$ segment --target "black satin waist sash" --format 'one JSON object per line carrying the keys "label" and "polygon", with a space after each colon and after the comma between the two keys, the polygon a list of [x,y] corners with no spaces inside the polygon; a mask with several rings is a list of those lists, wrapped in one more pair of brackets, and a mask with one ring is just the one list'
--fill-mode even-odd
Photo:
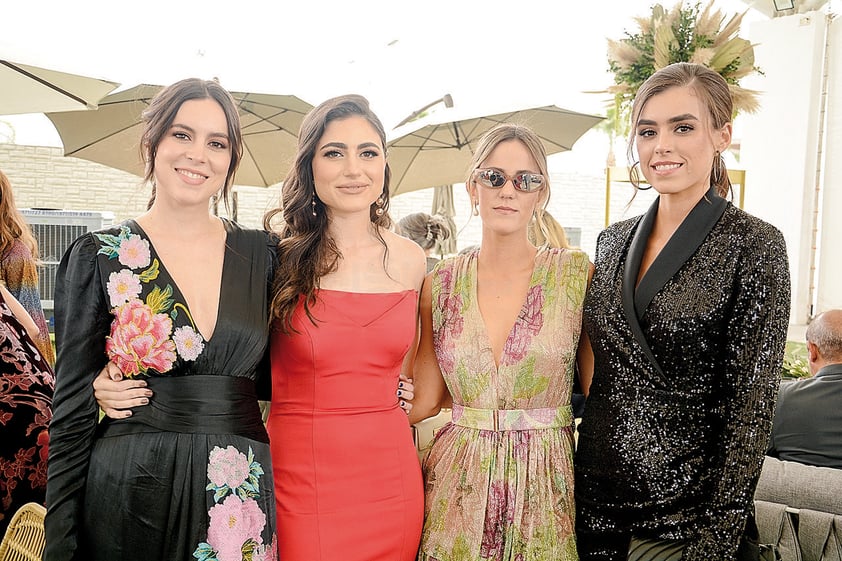
{"label": "black satin waist sash", "polygon": [[117,420],[106,418],[100,424],[97,436],[104,437],[138,433],[159,432],[169,432],[203,434],[235,434],[268,444],[269,440],[260,412],[254,382],[246,378],[229,376],[192,375],[179,377],[154,377],[146,379],[148,387],[153,393],[149,405],[133,408],[131,418]]}

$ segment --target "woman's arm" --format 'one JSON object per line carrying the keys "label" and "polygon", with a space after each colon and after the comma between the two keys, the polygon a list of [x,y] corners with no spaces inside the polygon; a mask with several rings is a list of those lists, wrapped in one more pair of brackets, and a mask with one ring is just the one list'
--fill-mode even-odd
{"label": "woman's arm", "polygon": [[434,272],[424,279],[420,300],[420,340],[412,368],[415,396],[412,402],[413,407],[409,414],[410,424],[414,424],[426,418],[434,416],[439,413],[440,409],[450,403],[451,398],[440,369],[433,344],[432,307],[431,285]]}
{"label": "woman's arm", "polygon": [[111,315],[108,310],[96,255],[99,248],[90,233],[75,241],[63,256],[57,272],[55,298],[56,337],[58,355],[52,420],[48,431],[50,435],[46,500],[48,509],[45,522],[46,540],[44,559],[50,561],[81,559],[79,535],[83,517],[84,499],[89,461],[98,419],[98,409],[93,393],[92,381],[106,364],[105,342],[109,331]]}
{"label": "woman's arm", "polygon": [[[584,396],[587,397],[589,393],[589,389],[592,381],[594,369],[594,360],[592,346],[584,325],[584,316],[583,318],[583,324],[581,328],[579,341],[577,351],[577,372],[579,379],[579,384]],[[587,288],[589,288],[594,271],[594,265],[588,262],[588,273]]]}
{"label": "woman's arm", "polygon": [[700,523],[698,538],[689,543],[682,559],[697,561],[732,556],[742,535],[747,509],[752,509],[754,492],[762,465],[771,428],[779,382],[790,312],[790,286],[789,269],[784,239],[779,232],[769,227],[771,232],[753,232],[744,241],[740,262],[733,277],[727,280],[734,286],[733,306],[724,319],[727,323],[725,345],[718,351],[726,354],[719,403],[709,405],[721,409],[720,445],[715,459],[718,469],[713,478],[707,520]]}

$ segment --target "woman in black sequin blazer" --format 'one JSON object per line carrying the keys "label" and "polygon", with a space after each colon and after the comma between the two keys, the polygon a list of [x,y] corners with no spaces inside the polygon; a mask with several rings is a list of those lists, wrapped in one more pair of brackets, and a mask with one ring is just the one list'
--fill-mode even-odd
{"label": "woman in black sequin blazer", "polygon": [[770,433],[789,316],[790,284],[785,244],[780,231],[725,201],[731,187],[720,154],[730,145],[732,104],[725,81],[715,72],[695,64],[677,63],[658,71],[641,86],[633,107],[633,137],[643,176],[661,195],[645,215],[611,225],[598,239],[593,280],[585,302],[585,325],[594,349],[595,369],[582,422],[575,461],[578,545],[582,560],[625,560],[631,537],[685,540],[684,561],[756,559],[753,495]]}

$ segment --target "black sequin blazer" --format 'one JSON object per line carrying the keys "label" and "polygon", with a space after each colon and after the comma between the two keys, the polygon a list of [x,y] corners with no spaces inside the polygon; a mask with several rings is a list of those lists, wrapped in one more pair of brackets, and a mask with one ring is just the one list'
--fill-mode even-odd
{"label": "black sequin blazer", "polygon": [[[753,508],[753,494],[767,445],[778,387],[790,310],[790,279],[784,239],[778,229],[740,210],[710,191],[697,205],[669,241],[635,289],[640,263],[657,211],[657,200],[645,215],[612,225],[599,235],[595,263],[595,273],[585,301],[584,320],[595,354],[595,371],[582,422],[575,461],[577,521],[583,559],[589,558],[589,551],[627,547],[630,534],[690,540],[684,560],[732,559]],[[625,558],[619,550],[593,559]]]}

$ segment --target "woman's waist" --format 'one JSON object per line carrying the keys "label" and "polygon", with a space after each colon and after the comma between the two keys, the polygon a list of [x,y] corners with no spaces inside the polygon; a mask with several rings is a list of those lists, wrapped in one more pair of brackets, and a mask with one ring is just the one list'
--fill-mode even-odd
{"label": "woman's waist", "polygon": [[334,404],[318,404],[289,401],[277,401],[273,400],[270,407],[270,417],[295,417],[299,418],[316,417],[330,418],[335,417],[349,417],[392,416],[397,412],[406,417],[396,401],[390,403],[348,404],[344,405]]}
{"label": "woman's waist", "polygon": [[236,434],[268,442],[257,399],[254,381],[243,377],[204,375],[192,375],[180,377],[153,377],[147,379],[147,386],[153,393],[149,405],[133,408],[131,418],[118,420],[104,419],[99,430],[102,437],[143,432],[164,432]]}
{"label": "woman's waist", "polygon": [[499,431],[539,430],[572,427],[573,422],[572,408],[570,404],[553,407],[498,408],[487,408],[480,406],[470,406],[454,403],[452,411],[452,420],[455,425],[473,429]]}

